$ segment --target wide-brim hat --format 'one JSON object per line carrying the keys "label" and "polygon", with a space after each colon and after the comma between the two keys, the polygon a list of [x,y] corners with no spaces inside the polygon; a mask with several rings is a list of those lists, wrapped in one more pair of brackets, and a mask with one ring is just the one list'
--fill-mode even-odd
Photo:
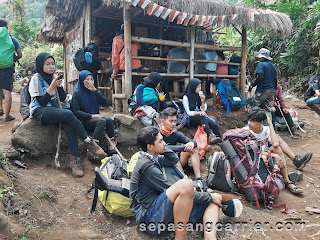
{"label": "wide-brim hat", "polygon": [[266,58],[268,60],[272,60],[272,58],[270,56],[270,51],[264,48],[262,48],[258,51],[260,52],[254,52],[254,56],[258,58]]}

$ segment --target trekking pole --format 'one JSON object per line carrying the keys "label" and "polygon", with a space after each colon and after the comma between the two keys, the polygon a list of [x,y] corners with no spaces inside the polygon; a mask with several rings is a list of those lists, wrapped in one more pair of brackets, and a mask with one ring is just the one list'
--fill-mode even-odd
{"label": "trekking pole", "polygon": [[127,161],[120,152],[117,147],[113,144],[111,140],[107,134],[105,134],[106,139],[108,140],[111,146],[115,149],[117,153],[120,157],[121,159]]}
{"label": "trekking pole", "polygon": [[[60,146],[61,138],[61,121],[59,124],[58,140],[57,144],[57,148],[55,158],[55,163],[56,167],[60,168],[60,163],[58,159],[59,157]],[[56,92],[57,99],[58,103],[60,109],[62,109],[60,98],[57,88],[55,88]]]}
{"label": "trekking pole", "polygon": [[281,109],[281,107],[279,103],[277,101],[277,107],[278,107],[283,118],[284,119],[288,129],[292,138],[293,138],[293,135],[291,130],[285,117]]}

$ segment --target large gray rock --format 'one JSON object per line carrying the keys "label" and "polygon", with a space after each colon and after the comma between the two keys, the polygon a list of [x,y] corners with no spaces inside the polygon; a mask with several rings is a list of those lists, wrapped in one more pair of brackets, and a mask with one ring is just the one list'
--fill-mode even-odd
{"label": "large gray rock", "polygon": [[133,117],[129,115],[119,114],[115,114],[114,117],[114,122],[116,126],[116,140],[120,146],[132,146],[137,144],[137,137],[142,128],[144,127],[142,123],[135,117]]}
{"label": "large gray rock", "polygon": [[[13,134],[12,140],[12,144],[29,150],[33,153],[35,157],[37,157],[49,152],[56,152],[56,147],[58,136],[58,127],[53,125],[47,126],[43,126],[38,120],[29,118],[22,123],[16,130]],[[66,137],[64,131],[62,131],[62,142],[65,142]]]}

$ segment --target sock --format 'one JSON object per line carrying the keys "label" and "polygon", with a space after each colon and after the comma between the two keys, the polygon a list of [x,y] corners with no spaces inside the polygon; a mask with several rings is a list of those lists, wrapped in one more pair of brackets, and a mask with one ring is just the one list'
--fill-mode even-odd
{"label": "sock", "polygon": [[87,143],[91,142],[91,140],[88,136],[87,138],[83,140],[83,141]]}

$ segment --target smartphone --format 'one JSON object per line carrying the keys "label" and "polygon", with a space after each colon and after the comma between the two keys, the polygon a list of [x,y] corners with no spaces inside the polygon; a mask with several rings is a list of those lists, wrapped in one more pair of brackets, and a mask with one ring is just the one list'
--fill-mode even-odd
{"label": "smartphone", "polygon": [[60,75],[58,78],[58,80],[62,79],[64,76],[65,75]]}

